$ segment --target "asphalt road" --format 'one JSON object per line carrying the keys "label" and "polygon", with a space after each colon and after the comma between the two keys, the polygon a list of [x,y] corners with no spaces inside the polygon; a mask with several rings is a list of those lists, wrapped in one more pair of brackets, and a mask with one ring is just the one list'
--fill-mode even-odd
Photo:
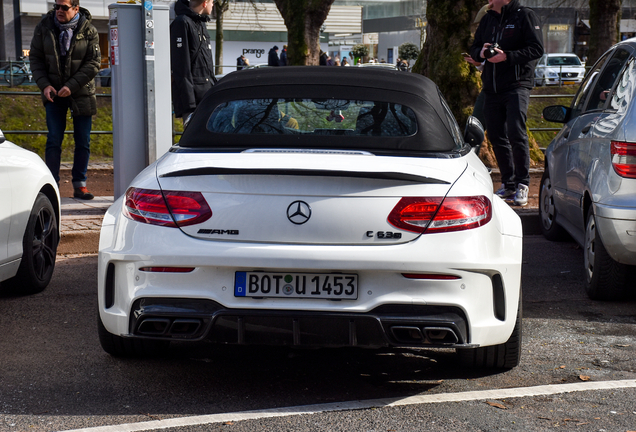
{"label": "asphalt road", "polygon": [[[101,350],[96,333],[96,255],[60,257],[51,286],[43,293],[27,297],[0,296],[0,431],[52,431],[137,423],[137,429],[127,426],[103,431],[156,430],[163,424],[173,431],[365,431],[534,430],[621,431],[636,430],[636,330],[636,301],[605,303],[588,301],[583,290],[582,251],[573,243],[549,243],[539,236],[527,236],[524,242],[523,296],[524,300],[523,349],[522,365],[508,372],[471,371],[458,367],[451,353],[432,349],[389,353],[343,350],[292,351],[280,349],[261,350],[184,344],[172,347],[163,359],[125,360],[110,357]],[[444,401],[457,392],[496,390],[461,402]],[[271,409],[294,407],[297,415],[267,418],[277,413]],[[541,392],[533,386],[554,385],[552,393]],[[263,410],[246,416],[221,414]],[[627,388],[609,388],[611,380]],[[427,403],[429,397],[439,397],[439,402]]]}

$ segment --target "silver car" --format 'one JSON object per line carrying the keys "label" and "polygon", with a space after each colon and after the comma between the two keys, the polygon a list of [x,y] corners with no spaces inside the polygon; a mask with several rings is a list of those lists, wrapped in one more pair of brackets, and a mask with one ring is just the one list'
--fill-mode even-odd
{"label": "silver car", "polygon": [[600,300],[617,300],[636,290],[636,176],[636,103],[636,76],[636,38],[617,44],[602,56],[586,76],[570,107],[551,106],[544,109],[543,116],[547,120],[566,124],[547,148],[545,170],[540,191],[540,213],[543,233],[546,238],[557,241],[567,231],[584,249],[584,262],[587,279],[586,290],[590,298]]}
{"label": "silver car", "polygon": [[538,62],[535,71],[535,85],[555,85],[560,83],[565,85],[572,84],[580,84],[585,74],[585,66],[576,54],[568,53],[552,53],[548,54],[544,54]]}

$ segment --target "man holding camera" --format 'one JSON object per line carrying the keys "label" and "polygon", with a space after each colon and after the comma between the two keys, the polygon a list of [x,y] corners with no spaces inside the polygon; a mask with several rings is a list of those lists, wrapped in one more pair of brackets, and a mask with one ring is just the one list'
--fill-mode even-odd
{"label": "man holding camera", "polygon": [[526,130],[526,122],[530,91],[534,83],[534,71],[537,60],[544,54],[541,28],[538,18],[531,9],[520,6],[519,0],[489,0],[490,9],[480,22],[470,54],[475,61],[482,62],[486,59],[482,73],[483,89],[486,95],[485,107],[487,130],[501,174],[502,186],[496,193],[501,197],[522,206],[527,204],[529,185],[529,148]]}

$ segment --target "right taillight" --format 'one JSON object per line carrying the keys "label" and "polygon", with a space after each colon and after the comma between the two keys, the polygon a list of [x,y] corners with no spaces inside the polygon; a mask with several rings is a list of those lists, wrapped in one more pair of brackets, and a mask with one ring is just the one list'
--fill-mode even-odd
{"label": "right taillight", "polygon": [[636,178],[636,143],[620,142],[612,141],[611,146],[612,164],[617,174],[622,177],[631,178]]}
{"label": "right taillight", "polygon": [[126,217],[139,222],[168,227],[180,227],[200,223],[212,217],[212,212],[204,198],[200,192],[166,191],[134,188],[130,188],[126,191],[123,212]]}
{"label": "right taillight", "polygon": [[492,219],[492,206],[490,200],[484,196],[470,196],[468,197],[448,197],[443,199],[439,197],[408,197],[402,198],[389,214],[388,221],[395,227],[418,233],[436,233],[466,230],[484,225]]}

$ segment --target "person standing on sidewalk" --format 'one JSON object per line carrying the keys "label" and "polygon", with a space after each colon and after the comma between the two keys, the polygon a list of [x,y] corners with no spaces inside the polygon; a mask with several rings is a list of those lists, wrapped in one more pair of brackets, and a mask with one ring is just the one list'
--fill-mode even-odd
{"label": "person standing on sidewalk", "polygon": [[56,0],[54,7],[40,22],[35,29],[30,48],[30,65],[34,79],[42,93],[42,99],[45,107],[48,132],[45,151],[45,161],[59,185],[59,175],[63,139],[67,121],[67,113],[70,108],[74,129],[74,159],[72,171],[72,182],[75,198],[89,200],[95,198],[86,188],[88,163],[90,154],[90,133],[92,125],[92,116],[97,114],[94,78],[99,71],[101,60],[98,32],[91,22],[92,17],[89,11],[79,6],[79,0]]}
{"label": "person standing on sidewalk", "polygon": [[178,0],[175,4],[175,11],[176,17],[170,26],[172,85],[172,97],[175,117],[180,118],[186,122],[206,93],[217,82],[214,73],[214,62],[212,57],[211,42],[206,24],[209,20],[213,9],[214,0]]}
{"label": "person standing on sidewalk", "polygon": [[[495,193],[505,199],[512,199],[514,205],[527,205],[530,176],[529,171],[530,161],[526,122],[530,91],[533,86],[535,65],[544,52],[540,23],[536,15],[531,9],[521,6],[518,0],[489,0],[490,9],[482,19],[475,34],[475,39],[470,51],[471,58],[480,63],[485,61],[482,74],[483,88],[485,95],[485,114],[488,137],[492,144],[502,178],[502,187]],[[493,57],[487,52],[493,44],[498,44]]]}
{"label": "person standing on sidewalk", "polygon": [[287,50],[287,45],[283,45],[279,60],[279,66],[286,66],[288,65]]}
{"label": "person standing on sidewalk", "polygon": [[270,50],[268,54],[268,66],[273,67],[280,66],[280,60],[278,56],[278,46],[274,45]]}

